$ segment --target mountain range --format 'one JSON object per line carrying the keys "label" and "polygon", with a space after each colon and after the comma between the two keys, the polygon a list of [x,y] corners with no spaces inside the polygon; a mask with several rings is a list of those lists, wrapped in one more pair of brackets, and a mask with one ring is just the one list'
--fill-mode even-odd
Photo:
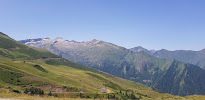
{"label": "mountain range", "polygon": [[[30,96],[41,95],[37,98],[47,98],[47,96],[54,96],[48,99],[57,100],[61,100],[58,98],[81,98],[104,99],[102,98],[109,99],[143,99],[164,97],[168,98],[172,97],[174,98],[176,97],[168,94],[161,94],[152,90],[152,89],[146,86],[136,82],[123,79],[98,70],[81,65],[70,61],[63,58],[44,49],[27,46],[11,38],[5,34],[0,33],[0,98],[9,96],[14,97],[22,97],[27,100],[27,99],[32,100]],[[25,96],[26,93],[29,97]],[[59,41],[62,39],[56,39]],[[56,99],[53,97],[59,97]]]}
{"label": "mountain range", "polygon": [[154,89],[161,92],[166,93],[183,96],[196,94],[201,95],[205,94],[205,81],[204,77],[205,75],[205,71],[199,67],[192,64],[182,62],[177,60],[171,59],[162,59],[158,57],[154,56],[157,52],[153,50],[151,51],[145,49],[141,47],[133,49],[127,49],[123,47],[118,46],[114,44],[102,41],[96,40],[89,41],[85,42],[80,42],[64,40],[61,38],[51,39],[48,38],[44,39],[37,39],[23,40],[27,42],[19,41],[27,45],[40,48],[44,48],[66,59],[101,71],[106,72],[119,77],[122,78],[142,83],[153,88]]}
{"label": "mountain range", "polygon": [[184,50],[180,50],[170,51],[165,49],[154,51],[156,50],[148,50],[140,46],[137,47],[129,49],[135,52],[137,52],[141,50],[147,53],[149,53],[149,54],[159,58],[168,59],[175,59],[179,61],[181,61],[187,63],[193,64],[202,68],[203,69],[205,69],[205,49],[200,50],[200,51]]}

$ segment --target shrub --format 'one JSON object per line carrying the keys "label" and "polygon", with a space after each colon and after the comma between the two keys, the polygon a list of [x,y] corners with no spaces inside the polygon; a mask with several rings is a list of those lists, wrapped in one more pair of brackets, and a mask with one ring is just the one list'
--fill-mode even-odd
{"label": "shrub", "polygon": [[21,92],[17,90],[16,90],[11,91],[17,93],[21,94]]}
{"label": "shrub", "polygon": [[48,94],[48,96],[52,96],[51,90]]}
{"label": "shrub", "polygon": [[35,88],[33,87],[29,89],[26,88],[24,92],[25,94],[36,95],[44,95],[44,91],[38,88]]}

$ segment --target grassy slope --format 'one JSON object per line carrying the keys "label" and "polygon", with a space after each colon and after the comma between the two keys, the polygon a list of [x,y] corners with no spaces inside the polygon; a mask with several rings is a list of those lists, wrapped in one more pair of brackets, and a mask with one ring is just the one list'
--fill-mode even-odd
{"label": "grassy slope", "polygon": [[48,50],[38,48],[30,47],[26,46],[23,44],[14,40],[7,36],[1,33],[0,34],[0,55],[8,58],[20,60],[21,58],[21,60],[28,59],[35,59],[51,57],[57,58],[58,56],[52,53],[47,51]]}
{"label": "grassy slope", "polygon": [[[172,98],[176,97],[168,94],[163,94],[155,92],[151,90],[147,87],[135,82],[129,81],[127,81],[123,79],[118,78],[103,72],[95,73],[93,72],[98,70],[88,71],[88,70],[92,68],[88,68],[87,71],[79,70],[79,68],[73,68],[68,66],[60,65],[49,65],[47,64],[43,61],[36,61],[23,63],[22,61],[14,61],[16,62],[10,61],[5,61],[4,59],[4,64],[8,66],[7,67],[15,68],[13,67],[14,65],[16,70],[17,69],[22,73],[26,73],[27,75],[18,79],[22,82],[19,82],[20,85],[16,85],[15,83],[11,84],[6,84],[4,83],[0,85],[5,87],[6,88],[11,87],[11,88],[20,90],[24,88],[19,88],[19,87],[31,85],[38,87],[42,87],[53,86],[53,88],[57,88],[58,87],[62,88],[64,86],[70,87],[74,87],[83,90],[84,92],[93,93],[101,93],[100,89],[96,89],[99,87],[104,87],[103,83],[104,84],[108,84],[107,87],[113,93],[118,91],[121,89],[125,89],[129,88],[139,93],[147,96],[153,98],[151,99],[158,98],[162,98],[162,97],[166,98],[170,97]],[[43,68],[49,72],[47,73],[43,72],[32,66],[37,64],[39,65]],[[118,81],[113,81],[112,79],[116,80]],[[15,98],[15,96],[17,94],[13,94]],[[109,84],[111,82],[114,84]],[[150,99],[145,97],[144,97],[146,99]],[[66,80],[66,83],[63,82]],[[1,97],[5,97],[7,96],[3,96]],[[17,72],[19,71],[14,71]]]}

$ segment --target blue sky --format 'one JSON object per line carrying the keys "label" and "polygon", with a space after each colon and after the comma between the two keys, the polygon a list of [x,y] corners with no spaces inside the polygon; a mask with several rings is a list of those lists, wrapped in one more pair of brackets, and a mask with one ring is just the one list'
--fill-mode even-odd
{"label": "blue sky", "polygon": [[205,0],[0,0],[1,7],[0,12],[0,31],[8,35],[17,40],[32,38],[47,37],[53,38],[60,37],[67,40],[88,41],[95,39],[101,40],[113,43],[127,48],[131,48],[137,46],[142,46],[146,48],[158,50],[164,48],[164,49],[173,50],[183,49],[188,50],[200,50],[205,48]]}

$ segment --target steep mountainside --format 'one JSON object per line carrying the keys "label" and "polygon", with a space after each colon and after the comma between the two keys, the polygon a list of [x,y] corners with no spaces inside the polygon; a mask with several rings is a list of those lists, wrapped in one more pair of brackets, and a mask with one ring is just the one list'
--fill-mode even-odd
{"label": "steep mountainside", "polygon": [[57,38],[53,40],[49,39],[44,39],[40,41],[34,42],[29,42],[25,43],[26,45],[33,46],[46,49],[67,59],[99,70],[112,74],[119,77],[135,81],[145,84],[154,88],[162,92],[177,95],[183,95],[181,96],[196,94],[205,94],[205,87],[202,85],[205,85],[205,79],[202,77],[205,75],[205,71],[200,68],[190,64],[186,64],[175,60],[167,60],[154,57],[143,51],[142,50],[138,52],[134,52],[128,49],[109,43],[101,41],[95,40],[84,42],[66,41],[61,38]]}
{"label": "steep mountainside", "polygon": [[188,63],[193,64],[202,68],[203,69],[205,69],[205,49],[204,49],[200,51],[183,50],[169,51],[164,49],[156,51],[154,53],[149,51],[149,50],[142,48],[144,49],[135,48],[131,48],[133,49],[129,49],[135,52],[140,51],[138,50],[142,50],[156,57],[166,59],[174,59],[184,62]]}
{"label": "steep mountainside", "polygon": [[[148,87],[136,82],[130,81],[116,77],[107,73],[102,72],[94,69],[77,64],[62,58],[46,50],[27,46],[16,41],[12,39],[6,35],[0,32],[0,93],[8,93],[8,94],[12,92],[21,93],[35,94],[36,93],[40,95],[45,94],[52,92],[54,96],[63,97],[70,97],[77,98],[75,97],[86,98],[116,98],[120,99],[143,98],[152,98],[151,92],[152,93],[162,95],[162,94],[153,91]],[[172,95],[163,95],[166,97]],[[3,90],[10,90],[7,92]],[[145,94],[145,93],[151,93],[149,94]]]}

